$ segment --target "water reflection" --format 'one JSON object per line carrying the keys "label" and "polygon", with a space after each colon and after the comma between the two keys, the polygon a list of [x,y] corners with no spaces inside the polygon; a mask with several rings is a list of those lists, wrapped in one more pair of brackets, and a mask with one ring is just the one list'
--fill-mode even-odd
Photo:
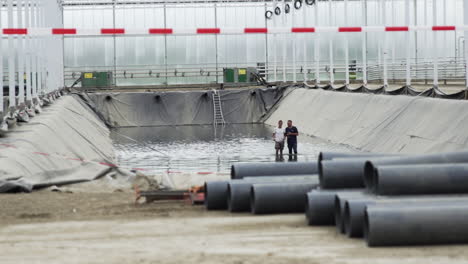
{"label": "water reflection", "polygon": [[[211,125],[203,126],[176,126],[154,127],[124,128],[115,129],[111,134],[117,152],[119,164],[124,167],[147,169],[152,173],[183,172],[207,172],[228,173],[232,162],[260,162],[275,161],[274,143],[271,139],[273,128],[262,124],[238,124],[215,128]],[[344,151],[350,151],[350,148],[342,145],[334,145],[311,137],[299,136],[299,150],[298,161],[315,161],[319,151],[323,150]],[[285,160],[288,161],[287,148],[285,154]]]}

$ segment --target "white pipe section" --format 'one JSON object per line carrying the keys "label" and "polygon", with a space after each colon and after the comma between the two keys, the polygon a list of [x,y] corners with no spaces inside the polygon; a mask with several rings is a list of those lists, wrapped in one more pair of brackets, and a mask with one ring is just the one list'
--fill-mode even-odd
{"label": "white pipe section", "polygon": [[[303,34],[303,42],[302,40],[303,46],[304,63],[303,66],[303,78],[304,82],[307,81],[307,69],[308,69],[307,65],[306,61],[307,63],[307,35],[305,34]],[[303,27],[307,27],[307,14],[308,6],[306,5],[301,9],[303,9],[302,13],[303,19]]]}
{"label": "white pipe section", "polygon": [[[344,34],[343,37],[344,35],[345,61],[345,84],[347,87],[350,83],[349,63],[349,51],[348,34]],[[345,25],[348,25],[348,0],[344,0],[344,15]]]}
{"label": "white pipe section", "polygon": [[[319,52],[320,46],[320,40],[319,33],[315,33],[317,34],[314,37],[314,51],[315,71],[315,84],[318,86],[320,83],[320,56]],[[315,20],[314,25],[318,27],[318,7],[319,1],[316,1],[314,9],[314,16]]]}
{"label": "white pipe section", "polygon": [[[26,101],[28,106],[30,108],[32,99],[31,74],[31,38],[28,34],[25,39],[26,39],[25,52],[26,56],[25,60],[26,72]],[[30,21],[30,15],[31,17],[30,8],[30,4],[31,4],[30,0],[26,0],[25,5],[24,14],[25,12],[25,25],[28,29],[31,26]]]}
{"label": "white pipe section", "polygon": [[[287,35],[285,34],[284,33],[282,37],[283,41],[283,50],[282,54],[283,64],[283,82],[286,82],[286,51],[287,39]],[[285,7],[287,3],[285,2],[283,6],[282,15],[282,25],[285,26],[286,24],[285,17],[286,19]]]}
{"label": "white pipe section", "polygon": [[[394,71],[396,63],[396,51],[395,42],[395,38],[392,37],[391,39],[392,51],[392,63],[393,75],[393,79],[395,79],[395,71]],[[395,7],[395,1],[397,0],[391,0],[391,6],[392,22],[392,26],[396,26],[397,24],[396,20]]]}
{"label": "white pipe section", "polygon": [[[2,90],[1,88],[0,97],[0,126],[3,120],[4,104],[3,91],[4,93],[3,74],[4,69],[3,60],[3,37],[0,37],[0,79]],[[2,15],[3,11],[2,8],[4,7],[0,6],[0,28],[3,28]]]}
{"label": "white pipe section", "polygon": [[[444,31],[443,34],[444,39],[443,43],[443,47],[441,57],[445,58],[447,53],[447,32]],[[443,0],[443,17],[442,15],[443,21],[443,25],[448,25],[447,22],[447,1],[445,0]]]}
{"label": "white pipe section", "polygon": [[[329,35],[329,48],[330,70],[329,74],[330,78],[330,85],[333,86],[334,84],[334,68],[333,49],[333,42],[332,35]],[[328,1],[329,15],[329,26],[332,26],[332,0],[330,0]]]}
{"label": "white pipe section", "polygon": [[[38,50],[37,48],[38,44],[37,37],[32,36],[31,41],[31,73],[32,71],[31,78],[32,94],[33,100],[38,100],[38,85],[37,78],[38,80],[37,69],[37,64],[38,59],[37,58]],[[31,0],[31,27],[36,29],[37,25],[37,0]],[[36,103],[38,102],[33,102]]]}
{"label": "white pipe section", "polygon": [[[433,31],[433,51],[432,49],[433,55],[433,62],[434,68],[433,75],[433,83],[434,87],[438,87],[439,82],[438,79],[438,46],[437,42],[438,40],[436,31]],[[433,25],[436,26],[437,24],[437,8],[436,3],[437,2],[433,1]]]}
{"label": "white pipe section", "polygon": [[[465,85],[468,92],[468,30],[465,30],[464,33],[464,48],[465,68]],[[464,11],[464,24],[467,24],[468,22],[468,0],[464,0],[464,7],[463,5]]]}
{"label": "white pipe section", "polygon": [[[41,37],[38,36],[36,42],[37,40],[36,52],[37,60],[36,58],[37,82],[37,95],[38,97],[42,95],[43,90],[42,89],[42,62],[41,55],[42,51],[41,46]],[[41,19],[41,0],[36,0],[36,27],[40,27],[42,26]]]}
{"label": "white pipe section", "polygon": [[[382,61],[382,39],[380,36],[379,39],[377,41],[378,48],[377,46],[378,52],[377,51],[378,59],[378,64],[379,76],[381,76],[382,72],[381,73]],[[376,9],[375,14],[379,15],[378,16],[377,24],[381,24],[382,17],[381,10],[382,10],[381,5],[381,0],[376,0],[379,2],[375,5]],[[378,35],[379,37],[380,35],[380,34]]]}
{"label": "white pipe section", "polygon": [[[274,77],[274,81],[275,83],[278,79],[277,72],[277,34],[273,34],[272,38],[273,52],[273,61]],[[273,8],[273,14],[272,16],[274,27],[277,27],[277,19],[274,14],[274,10],[278,7],[278,0],[275,0]]]}
{"label": "white pipe section", "polygon": [[[8,67],[9,71],[8,75],[9,81],[9,102],[10,112],[16,106],[15,87],[15,50],[13,37],[12,35],[8,35],[8,45],[9,49],[8,50],[9,54],[8,59]],[[7,3],[7,11],[8,27],[10,28],[14,28],[13,19],[13,0],[8,0]]]}
{"label": "white pipe section", "polygon": [[[293,82],[296,83],[297,83],[297,69],[296,54],[297,38],[297,34],[293,34],[292,37],[292,41],[293,65]],[[291,7],[292,19],[291,23],[291,27],[294,27],[295,25],[295,15],[296,11],[294,7]]]}
{"label": "white pipe section", "polygon": [[[25,59],[23,47],[24,43],[24,39],[23,35],[17,35],[17,40],[18,62],[18,88],[19,90],[18,103],[21,107],[24,106],[25,100],[24,95],[25,97],[24,86],[24,76],[25,70],[24,72]],[[16,0],[17,16],[17,21],[18,28],[23,28],[23,14],[22,9],[23,1],[21,0]]]}
{"label": "white pipe section", "polygon": [[[406,86],[411,86],[411,71],[410,60],[410,56],[411,48],[410,50],[411,42],[411,34],[409,31],[405,33],[406,35],[406,43],[407,41],[406,50]],[[405,0],[405,25],[409,27],[410,23],[410,4],[409,0]]]}
{"label": "white pipe section", "polygon": [[[387,56],[388,54],[387,34],[385,31],[383,34],[383,75],[384,87],[388,87],[388,73]],[[380,1],[382,10],[381,9],[382,15],[382,25],[385,26],[386,26],[386,5],[385,0],[382,0]]]}
{"label": "white pipe section", "polygon": [[[364,86],[367,86],[368,81],[367,78],[367,51],[366,34],[368,33],[363,32],[362,35],[362,50],[363,70],[362,68],[363,76],[363,82]],[[367,12],[364,11],[366,11],[366,5],[365,1],[368,1],[366,0],[361,0],[361,12],[366,12],[365,13],[362,17],[363,20],[362,23],[363,26],[366,26],[366,20]]]}

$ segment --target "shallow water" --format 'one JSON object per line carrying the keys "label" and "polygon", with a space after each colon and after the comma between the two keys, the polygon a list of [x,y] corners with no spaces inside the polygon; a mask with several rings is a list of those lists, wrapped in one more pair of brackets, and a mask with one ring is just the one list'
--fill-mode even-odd
{"label": "shallow water", "polygon": [[[215,129],[212,125],[202,126],[181,126],[122,128],[113,130],[111,134],[117,154],[119,163],[122,167],[142,169],[151,174],[168,173],[174,172],[179,173],[228,173],[233,162],[275,162],[275,156],[274,143],[271,138],[273,128],[262,124],[235,124]],[[310,136],[299,135],[298,140],[298,161],[315,161],[319,152],[324,150],[331,151],[353,151],[350,147],[342,145],[335,145]],[[288,155],[284,155],[284,162],[288,162]],[[287,153],[287,146],[284,151]]]}

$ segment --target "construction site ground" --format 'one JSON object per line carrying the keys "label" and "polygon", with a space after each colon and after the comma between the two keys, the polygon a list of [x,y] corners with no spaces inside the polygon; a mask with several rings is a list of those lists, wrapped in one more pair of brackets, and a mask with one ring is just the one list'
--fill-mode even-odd
{"label": "construction site ground", "polygon": [[81,192],[73,193],[46,190],[27,194],[0,194],[0,263],[188,263],[327,263],[370,263],[374,264],[415,263],[468,263],[468,246],[454,245],[414,247],[368,248],[361,239],[349,239],[337,233],[334,227],[307,227],[304,214],[254,216],[247,213],[231,214],[225,211],[206,211],[203,206],[194,206],[182,201],[162,201],[146,204],[134,204],[134,194],[130,192],[92,193]]}

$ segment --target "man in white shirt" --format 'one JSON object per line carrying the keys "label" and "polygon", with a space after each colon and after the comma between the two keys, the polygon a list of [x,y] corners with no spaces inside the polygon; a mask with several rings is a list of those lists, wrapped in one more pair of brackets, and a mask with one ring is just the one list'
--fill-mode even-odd
{"label": "man in white shirt", "polygon": [[283,160],[283,153],[285,137],[285,130],[286,129],[282,128],[283,122],[284,121],[280,120],[278,122],[278,126],[279,127],[275,128],[273,135],[273,140],[275,141],[276,159],[279,160]]}

